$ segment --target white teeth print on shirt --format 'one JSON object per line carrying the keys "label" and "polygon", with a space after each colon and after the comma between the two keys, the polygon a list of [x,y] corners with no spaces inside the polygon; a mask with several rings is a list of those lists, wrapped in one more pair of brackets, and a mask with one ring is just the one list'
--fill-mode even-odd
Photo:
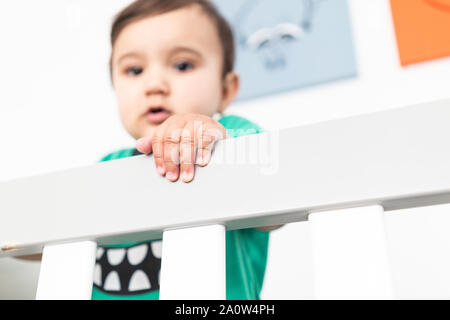
{"label": "white teeth print on shirt", "polygon": [[100,260],[104,253],[104,249],[102,248],[98,248],[96,252],[96,259],[99,260]]}
{"label": "white teeth print on shirt", "polygon": [[119,265],[124,260],[126,253],[126,249],[124,248],[116,248],[114,249],[108,249],[106,253],[107,255],[108,262],[113,266]]}
{"label": "white teeth print on shirt", "polygon": [[151,241],[151,246],[152,252],[154,257],[161,259],[162,253],[162,241],[153,241],[152,243]]}
{"label": "white teeth print on shirt", "polygon": [[105,280],[104,287],[105,290],[110,291],[120,291],[121,289],[121,287],[118,273],[115,271],[111,271],[107,276]]}
{"label": "white teeth print on shirt", "polygon": [[102,285],[101,281],[102,277],[101,278],[102,272],[101,267],[99,263],[97,263],[95,264],[94,275],[94,284],[98,286],[100,286]]}
{"label": "white teeth print on shirt", "polygon": [[130,292],[151,289],[151,285],[149,280],[146,274],[141,270],[136,270],[133,274],[130,280],[128,291]]}
{"label": "white teeth print on shirt", "polygon": [[147,255],[148,250],[148,246],[147,244],[143,244],[128,249],[127,254],[128,260],[131,265],[137,265],[143,262]]}
{"label": "white teeth print on shirt", "polygon": [[149,241],[151,242],[137,244],[126,248],[102,248],[97,253],[96,265],[94,271],[94,281],[93,285],[98,289],[106,293],[110,293],[116,295],[132,295],[145,293],[159,290],[159,283],[161,260],[158,256],[161,256],[162,241]]}

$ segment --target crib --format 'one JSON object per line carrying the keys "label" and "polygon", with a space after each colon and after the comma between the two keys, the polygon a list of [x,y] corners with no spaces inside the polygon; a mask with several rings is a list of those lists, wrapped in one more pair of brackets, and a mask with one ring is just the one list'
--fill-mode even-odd
{"label": "crib", "polygon": [[[385,233],[384,216],[391,211],[450,203],[450,151],[446,147],[450,131],[450,99],[399,108],[314,124],[261,133],[217,142],[210,164],[196,171],[195,179],[190,183],[172,183],[159,177],[149,156],[143,155],[0,183],[0,257],[43,253],[36,299],[91,299],[96,250],[98,246],[135,241],[163,239],[160,285],[160,299],[225,299],[225,231],[230,230],[301,222],[310,224],[313,250],[315,298],[320,299],[393,299],[392,277]],[[142,199],[149,199],[149,205],[142,206]]]}

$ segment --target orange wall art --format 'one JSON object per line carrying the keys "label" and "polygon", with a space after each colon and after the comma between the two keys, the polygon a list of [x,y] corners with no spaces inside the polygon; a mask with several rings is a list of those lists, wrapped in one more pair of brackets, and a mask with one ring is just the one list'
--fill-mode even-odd
{"label": "orange wall art", "polygon": [[443,57],[450,56],[450,0],[391,0],[391,6],[398,47],[401,64],[403,66],[415,63]]}

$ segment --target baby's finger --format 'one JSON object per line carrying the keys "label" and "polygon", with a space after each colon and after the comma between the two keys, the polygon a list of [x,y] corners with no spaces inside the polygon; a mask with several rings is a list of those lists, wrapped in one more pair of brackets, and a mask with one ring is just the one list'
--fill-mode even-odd
{"label": "baby's finger", "polygon": [[150,137],[145,137],[138,139],[136,142],[136,147],[138,151],[144,154],[150,154],[152,151],[152,138]]}
{"label": "baby's finger", "polygon": [[197,152],[196,163],[201,166],[206,166],[209,162],[211,158],[212,151],[216,142],[217,141],[225,138],[226,132],[216,127],[206,127],[200,129],[198,144],[198,148]]}
{"label": "baby's finger", "polygon": [[166,128],[163,139],[164,149],[164,165],[166,169],[166,177],[171,181],[177,181],[179,174],[180,152],[181,129],[179,123],[174,123]]}
{"label": "baby's finger", "polygon": [[181,179],[185,182],[189,182],[193,180],[194,174],[194,162],[196,150],[196,144],[194,132],[194,123],[190,120],[186,125],[182,132],[180,146],[180,173]]}
{"label": "baby's finger", "polygon": [[165,123],[162,123],[156,130],[152,138],[152,145],[153,153],[155,164],[157,171],[160,175],[164,175],[166,173],[166,169],[164,165],[164,146],[163,141],[165,129]]}

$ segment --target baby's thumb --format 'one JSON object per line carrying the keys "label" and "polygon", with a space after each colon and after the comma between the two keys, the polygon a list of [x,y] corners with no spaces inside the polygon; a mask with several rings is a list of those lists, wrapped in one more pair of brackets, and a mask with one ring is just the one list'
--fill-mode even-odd
{"label": "baby's thumb", "polygon": [[136,147],[138,151],[145,154],[149,154],[152,153],[152,138],[150,137],[145,137],[138,139],[136,142]]}

